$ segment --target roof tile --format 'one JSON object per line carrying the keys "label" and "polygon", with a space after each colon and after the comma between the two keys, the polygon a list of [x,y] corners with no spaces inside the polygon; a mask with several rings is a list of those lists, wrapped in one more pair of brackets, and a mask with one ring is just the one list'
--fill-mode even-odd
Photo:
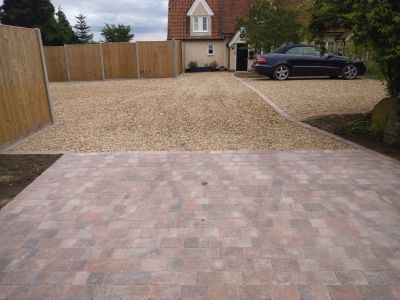
{"label": "roof tile", "polygon": [[[212,18],[212,37],[191,37],[189,28],[190,20],[187,13],[195,1],[196,0],[169,0],[168,23],[168,39],[179,39],[183,40],[192,39],[221,39],[232,36],[236,31],[236,26],[238,19],[243,18],[247,16],[252,2],[254,0],[205,0],[215,14]],[[297,6],[304,2],[304,0],[285,0],[292,6]]]}

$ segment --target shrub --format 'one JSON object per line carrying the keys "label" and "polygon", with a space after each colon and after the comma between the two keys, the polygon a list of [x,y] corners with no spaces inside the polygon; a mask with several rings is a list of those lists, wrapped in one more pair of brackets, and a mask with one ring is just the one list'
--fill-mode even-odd
{"label": "shrub", "polygon": [[197,61],[190,61],[188,65],[190,69],[191,68],[195,68],[199,66],[198,65]]}
{"label": "shrub", "polygon": [[367,73],[371,78],[379,80],[385,80],[385,78],[377,62],[373,60],[369,60],[365,62],[365,64],[367,69]]}
{"label": "shrub", "polygon": [[218,68],[218,63],[216,61],[212,61],[214,62],[210,63],[209,67],[212,69],[214,69],[214,70]]}

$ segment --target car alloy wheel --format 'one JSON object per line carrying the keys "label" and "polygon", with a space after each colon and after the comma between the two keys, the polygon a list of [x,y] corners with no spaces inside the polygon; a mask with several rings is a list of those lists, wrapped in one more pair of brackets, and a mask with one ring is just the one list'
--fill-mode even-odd
{"label": "car alloy wheel", "polygon": [[345,79],[350,80],[355,79],[358,75],[358,68],[353,65],[348,65],[347,67],[346,65],[343,71],[343,75]]}
{"label": "car alloy wheel", "polygon": [[277,66],[274,72],[274,78],[278,80],[286,80],[289,76],[289,69],[288,67],[284,65],[279,65],[281,66]]}

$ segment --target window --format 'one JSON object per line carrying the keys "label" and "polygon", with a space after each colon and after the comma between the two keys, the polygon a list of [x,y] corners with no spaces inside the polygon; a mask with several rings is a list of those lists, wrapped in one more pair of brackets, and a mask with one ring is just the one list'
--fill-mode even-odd
{"label": "window", "polygon": [[214,49],[215,51],[214,47],[215,49],[214,45],[210,44],[212,45],[208,45],[208,52],[207,52],[209,56],[213,56],[214,54]]}
{"label": "window", "polygon": [[306,47],[308,48],[304,48],[304,55],[319,56],[321,56],[321,51],[319,49],[312,47]]}
{"label": "window", "polygon": [[326,43],[326,49],[331,52],[333,52],[335,44],[333,41],[329,41],[327,42]]}
{"label": "window", "polygon": [[300,52],[301,51],[303,55],[312,56],[319,56],[317,57],[321,56],[321,53],[319,49],[312,47],[301,47],[300,50],[301,48]]}
{"label": "window", "polygon": [[193,32],[207,32],[208,30],[208,18],[206,17],[193,17]]}
{"label": "window", "polygon": [[302,55],[302,52],[300,47],[294,47],[296,48],[292,48],[287,51],[286,54],[297,55]]}

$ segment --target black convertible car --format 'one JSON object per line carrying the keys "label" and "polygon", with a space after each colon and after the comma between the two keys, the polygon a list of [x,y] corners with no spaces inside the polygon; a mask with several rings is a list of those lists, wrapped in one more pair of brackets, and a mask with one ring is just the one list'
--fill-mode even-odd
{"label": "black convertible car", "polygon": [[254,71],[259,74],[264,75],[277,80],[285,80],[290,77],[315,76],[329,76],[332,78],[342,77],[344,79],[351,80],[365,73],[366,69],[362,61],[352,61],[347,57],[334,55],[329,53],[322,55],[320,49],[312,45],[287,45],[281,47],[270,53],[261,55],[253,66]]}

